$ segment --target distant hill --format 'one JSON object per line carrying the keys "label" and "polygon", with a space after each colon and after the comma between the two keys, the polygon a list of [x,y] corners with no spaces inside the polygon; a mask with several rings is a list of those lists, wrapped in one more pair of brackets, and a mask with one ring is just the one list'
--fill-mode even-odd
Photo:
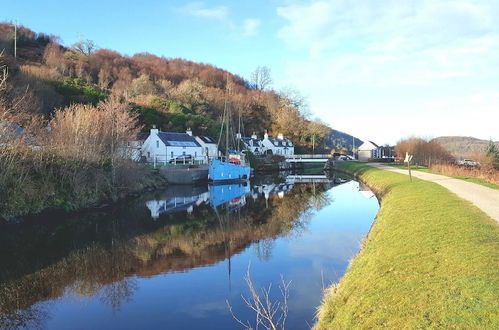
{"label": "distant hill", "polygon": [[329,137],[329,141],[327,143],[332,149],[339,150],[343,149],[351,150],[352,148],[352,138],[354,139],[355,147],[359,147],[363,142],[363,141],[346,133],[336,130],[332,129]]}
{"label": "distant hill", "polygon": [[[486,148],[489,143],[489,140],[483,140],[471,137],[457,136],[443,136],[433,139],[436,141],[452,154],[455,158],[460,158],[468,156],[472,154],[480,153],[484,153]],[[495,143],[499,148],[499,141],[495,141]]]}

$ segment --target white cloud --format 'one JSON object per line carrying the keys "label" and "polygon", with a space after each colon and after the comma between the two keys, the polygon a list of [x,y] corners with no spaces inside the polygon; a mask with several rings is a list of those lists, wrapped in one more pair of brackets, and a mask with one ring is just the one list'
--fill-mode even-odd
{"label": "white cloud", "polygon": [[205,7],[204,2],[192,2],[181,8],[181,11],[193,16],[213,19],[217,19],[221,20],[226,19],[229,13],[228,8],[224,6],[215,7],[211,8]]}
{"label": "white cloud", "polygon": [[[307,52],[308,56],[287,63],[287,83],[295,86],[309,96],[309,103],[313,112],[339,129],[348,131],[348,127],[340,127],[334,124],[342,121],[352,123],[352,116],[345,118],[344,111],[358,114],[358,120],[369,115],[371,122],[365,126],[366,133],[375,134],[378,129],[370,129],[390,120],[397,121],[396,125],[407,125],[405,111],[419,111],[425,114],[445,111],[438,104],[457,96],[466,97],[468,102],[454,103],[455,119],[451,124],[465,135],[479,132],[466,119],[473,110],[488,115],[492,108],[499,109],[499,100],[490,97],[488,103],[480,102],[472,95],[493,92],[494,84],[499,85],[499,25],[494,22],[499,15],[499,2],[494,0],[472,1],[448,0],[434,1],[426,0],[385,1],[365,0],[323,0],[296,3],[278,8],[277,13],[285,22],[277,35],[291,50]],[[425,134],[440,135],[444,131],[442,125],[423,125]],[[489,131],[481,135],[499,134],[491,125],[484,125]],[[389,138],[389,133],[383,133],[390,141],[401,136]]]}
{"label": "white cloud", "polygon": [[246,36],[255,36],[258,32],[259,28],[261,24],[261,21],[257,19],[245,19],[243,23],[243,35]]}

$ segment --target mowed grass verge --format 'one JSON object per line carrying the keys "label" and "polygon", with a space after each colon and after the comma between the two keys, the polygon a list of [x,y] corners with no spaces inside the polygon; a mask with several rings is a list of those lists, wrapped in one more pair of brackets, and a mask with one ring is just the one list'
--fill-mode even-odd
{"label": "mowed grass verge", "polygon": [[361,251],[352,261],[345,275],[338,284],[330,287],[318,312],[318,321],[314,329],[339,329],[384,327],[399,328],[499,328],[499,225],[480,210],[437,184],[416,179],[411,183],[407,176],[370,167],[366,165],[352,162],[344,162],[339,165],[341,170],[357,175],[382,197],[381,208]]}

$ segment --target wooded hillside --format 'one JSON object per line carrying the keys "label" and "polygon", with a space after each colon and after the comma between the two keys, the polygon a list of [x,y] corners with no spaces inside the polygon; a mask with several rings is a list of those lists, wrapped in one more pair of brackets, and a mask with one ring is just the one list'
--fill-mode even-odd
{"label": "wooded hillside", "polygon": [[[437,142],[455,157],[459,159],[460,158],[471,157],[475,154],[486,154],[486,149],[490,141],[486,140],[483,140],[471,137],[457,136],[443,136],[433,139]],[[499,148],[499,141],[495,141],[496,146]]]}
{"label": "wooded hillside", "polygon": [[256,68],[250,81],[209,64],[197,63],[183,59],[159,57],[145,52],[126,57],[115,51],[97,47],[91,40],[83,40],[70,46],[63,46],[56,36],[32,31],[25,27],[17,27],[17,58],[13,59],[13,25],[8,23],[0,23],[0,50],[4,49],[3,60],[9,71],[9,86],[3,93],[3,98],[13,106],[14,100],[23,94],[23,100],[29,100],[29,107],[14,110],[51,117],[55,109],[64,107],[74,103],[95,104],[109,97],[116,97],[131,104],[138,117],[144,131],[155,125],[166,131],[183,131],[190,126],[198,134],[216,135],[226,97],[234,115],[234,121],[241,114],[243,135],[249,136],[254,132],[262,136],[266,130],[271,135],[282,133],[301,148],[310,149],[314,138],[316,150],[324,145],[330,131],[329,127],[319,121],[308,120],[305,100],[295,91],[276,91],[271,89],[272,78],[268,69],[264,67]]}

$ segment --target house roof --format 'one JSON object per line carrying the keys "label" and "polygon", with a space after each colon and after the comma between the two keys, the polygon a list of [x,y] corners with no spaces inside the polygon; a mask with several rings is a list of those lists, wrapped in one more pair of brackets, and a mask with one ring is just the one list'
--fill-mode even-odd
{"label": "house roof", "polygon": [[241,140],[244,143],[248,146],[251,146],[250,142],[252,141],[253,142],[252,146],[258,146],[260,145],[262,140],[261,139],[257,139],[249,137],[242,137]]}
{"label": "house roof", "polygon": [[137,136],[137,140],[140,141],[144,141],[149,137],[150,133],[139,133]]}
{"label": "house roof", "polygon": [[200,145],[193,136],[190,135],[186,133],[158,132],[158,136],[161,140],[166,146],[179,146],[200,147]]}
{"label": "house roof", "polygon": [[205,143],[208,144],[216,144],[216,142],[213,138],[206,136],[199,136],[197,137]]}
{"label": "house roof", "polygon": [[358,150],[373,150],[378,148],[378,146],[374,143],[372,141],[368,141],[359,146]]}
{"label": "house roof", "polygon": [[268,139],[274,146],[278,147],[282,147],[293,146],[292,142],[289,140],[285,138],[283,139],[271,138],[273,137],[268,137]]}

